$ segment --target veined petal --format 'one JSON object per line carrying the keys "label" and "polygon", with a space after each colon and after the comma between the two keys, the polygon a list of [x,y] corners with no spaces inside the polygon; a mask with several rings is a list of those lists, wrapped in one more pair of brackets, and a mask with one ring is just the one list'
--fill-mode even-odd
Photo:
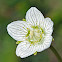
{"label": "veined petal", "polygon": [[22,42],[17,46],[16,51],[16,55],[21,57],[22,58],[28,57],[29,56],[35,53],[36,51],[35,46],[33,45],[29,45],[31,44],[24,42]]}
{"label": "veined petal", "polygon": [[24,39],[26,34],[27,34],[27,28],[29,27],[27,23],[23,21],[15,21],[11,23],[7,26],[7,28],[8,34],[16,40],[19,41],[21,41],[26,40]]}
{"label": "veined petal", "polygon": [[44,40],[43,46],[44,44],[44,49],[46,49],[50,47],[52,40],[52,36],[46,36]]}
{"label": "veined petal", "polygon": [[49,18],[45,18],[44,27],[46,33],[50,35],[52,34],[53,30],[53,21]]}
{"label": "veined petal", "polygon": [[40,52],[50,47],[52,40],[52,36],[46,36],[42,44],[38,45],[37,48],[37,52]]}
{"label": "veined petal", "polygon": [[44,21],[44,18],[41,12],[35,7],[32,7],[27,11],[26,16],[26,21],[30,23],[30,24],[35,26],[40,24],[40,22]]}

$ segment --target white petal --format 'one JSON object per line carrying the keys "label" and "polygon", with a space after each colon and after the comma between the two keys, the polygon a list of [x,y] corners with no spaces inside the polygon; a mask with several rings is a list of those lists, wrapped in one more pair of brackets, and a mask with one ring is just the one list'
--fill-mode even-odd
{"label": "white petal", "polygon": [[21,57],[22,58],[28,57],[29,56],[35,53],[36,51],[35,46],[33,45],[29,45],[31,44],[24,42],[22,42],[17,46],[16,51],[16,55]]}
{"label": "white petal", "polygon": [[41,44],[37,46],[37,51],[40,52],[50,47],[52,40],[52,36],[46,36],[42,44]]}
{"label": "white petal", "polygon": [[43,42],[45,49],[46,49],[50,47],[52,40],[52,36],[46,36],[44,40],[44,44]]}
{"label": "white petal", "polygon": [[35,25],[35,26],[40,24],[40,21],[41,23],[44,19],[44,18],[41,12],[35,7],[32,7],[27,11],[26,16],[26,21],[30,23],[31,25]]}
{"label": "white petal", "polygon": [[53,31],[53,23],[51,19],[49,18],[45,18],[44,27],[46,33],[51,35]]}
{"label": "white petal", "polygon": [[19,41],[21,41],[26,40],[24,39],[26,34],[27,34],[27,28],[29,27],[27,23],[23,21],[15,21],[11,23],[7,26],[7,28],[8,34],[16,40]]}

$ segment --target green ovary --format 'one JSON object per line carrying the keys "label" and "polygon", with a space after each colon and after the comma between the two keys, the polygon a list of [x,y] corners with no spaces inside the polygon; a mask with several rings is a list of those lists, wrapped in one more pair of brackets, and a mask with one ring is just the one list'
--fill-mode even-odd
{"label": "green ovary", "polygon": [[36,28],[34,25],[34,29],[32,26],[33,29],[32,30],[28,29],[28,33],[26,35],[26,40],[30,42],[32,44],[37,44],[38,42],[38,44],[42,42],[43,40],[44,33],[42,29],[40,27],[36,26]]}

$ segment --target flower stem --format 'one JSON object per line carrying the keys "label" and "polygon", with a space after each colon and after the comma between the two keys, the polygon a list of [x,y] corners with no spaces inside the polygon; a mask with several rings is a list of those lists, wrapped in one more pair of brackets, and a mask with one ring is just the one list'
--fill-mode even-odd
{"label": "flower stem", "polygon": [[56,56],[59,62],[62,62],[62,59],[54,47],[51,45],[50,48],[52,51]]}

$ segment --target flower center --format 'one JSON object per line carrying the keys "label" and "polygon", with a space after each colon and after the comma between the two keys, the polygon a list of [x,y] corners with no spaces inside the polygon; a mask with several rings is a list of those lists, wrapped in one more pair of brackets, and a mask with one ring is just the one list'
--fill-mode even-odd
{"label": "flower center", "polygon": [[37,43],[38,44],[42,42],[44,37],[44,33],[43,29],[38,26],[32,26],[32,30],[31,31],[28,27],[27,31],[28,29],[28,33],[26,35],[26,40],[30,42],[32,44],[36,44]]}

